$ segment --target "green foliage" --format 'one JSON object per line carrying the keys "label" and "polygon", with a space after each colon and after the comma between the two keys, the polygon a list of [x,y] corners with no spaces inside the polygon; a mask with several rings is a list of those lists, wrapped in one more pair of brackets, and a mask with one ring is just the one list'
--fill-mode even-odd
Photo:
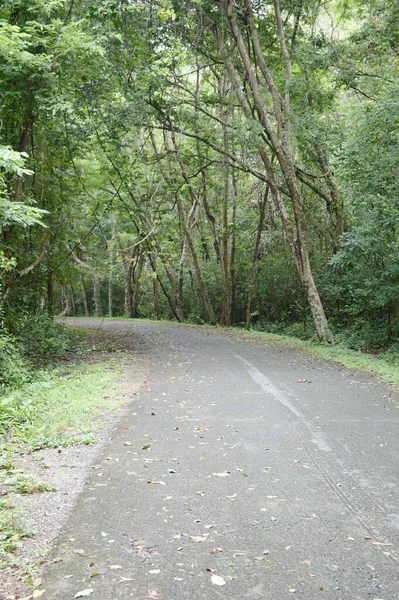
{"label": "green foliage", "polygon": [[[8,198],[6,179],[6,175],[15,175],[19,177],[23,177],[29,175],[33,175],[32,171],[26,168],[25,164],[28,156],[25,152],[18,152],[14,151],[9,147],[0,145],[0,229],[5,226],[12,224],[16,224],[24,226],[30,226],[36,224],[44,225],[42,218],[48,212],[33,206],[29,206],[21,202],[11,201]],[[0,271],[2,267],[0,252]]]}
{"label": "green foliage", "polygon": [[23,354],[37,366],[48,364],[65,355],[72,347],[72,339],[67,329],[63,326],[57,323],[50,317],[45,315],[32,316],[28,315],[23,319],[18,320],[16,334],[22,350]]}
{"label": "green foliage", "polygon": [[22,385],[27,382],[30,378],[27,362],[21,356],[16,340],[10,335],[4,332],[0,334],[0,396],[6,389]]}

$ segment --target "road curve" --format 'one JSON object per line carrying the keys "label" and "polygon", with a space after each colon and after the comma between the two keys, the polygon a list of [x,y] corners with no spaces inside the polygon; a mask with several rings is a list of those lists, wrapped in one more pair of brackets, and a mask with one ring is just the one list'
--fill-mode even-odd
{"label": "road curve", "polygon": [[216,330],[130,321],[77,321],[82,326],[101,327],[139,338],[148,360],[149,384],[129,409],[98,456],[94,470],[61,537],[44,578],[44,600],[70,600],[80,591],[90,592],[91,600],[135,599],[176,600],[280,600],[295,598],[306,600],[399,600],[399,394],[375,378],[282,346],[241,338]]}

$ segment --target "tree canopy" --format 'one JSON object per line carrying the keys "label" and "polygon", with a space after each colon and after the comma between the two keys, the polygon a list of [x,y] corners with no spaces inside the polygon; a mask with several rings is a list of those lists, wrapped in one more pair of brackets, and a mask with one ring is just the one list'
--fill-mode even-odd
{"label": "tree canopy", "polygon": [[124,315],[282,330],[331,342],[340,337],[356,348],[381,347],[394,343],[399,333],[398,175],[399,80],[398,75],[399,8],[393,0],[348,1],[280,0],[4,0],[0,9],[0,236],[1,318],[4,330],[16,333],[22,320],[42,314]]}

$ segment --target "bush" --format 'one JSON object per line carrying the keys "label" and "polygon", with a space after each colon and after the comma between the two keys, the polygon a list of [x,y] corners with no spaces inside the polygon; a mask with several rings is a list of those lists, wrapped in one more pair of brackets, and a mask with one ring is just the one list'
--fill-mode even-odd
{"label": "bush", "polygon": [[18,349],[14,338],[4,332],[0,336],[0,394],[7,388],[17,387],[29,381],[30,377],[29,371],[27,363],[22,357]]}
{"label": "bush", "polygon": [[380,350],[386,348],[390,345],[390,337],[389,333],[385,327],[375,325],[359,320],[353,327],[347,328],[336,335],[337,341],[343,345],[351,349],[364,351],[371,350]]}
{"label": "bush", "polygon": [[71,337],[65,327],[55,322],[45,314],[38,316],[29,316],[23,322],[18,324],[18,331],[16,335],[21,345],[23,354],[37,365],[44,365],[64,355],[64,353],[72,348],[72,342]]}

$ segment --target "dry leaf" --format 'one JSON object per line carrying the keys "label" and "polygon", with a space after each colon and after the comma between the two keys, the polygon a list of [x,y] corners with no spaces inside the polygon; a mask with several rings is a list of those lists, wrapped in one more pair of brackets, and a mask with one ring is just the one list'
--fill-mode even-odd
{"label": "dry leaf", "polygon": [[374,541],[370,541],[369,543],[373,545],[380,546],[392,546],[392,544],[390,543],[386,543]]}
{"label": "dry leaf", "polygon": [[94,591],[94,589],[90,588],[88,588],[76,593],[74,597],[75,599],[78,598],[85,597],[91,595]]}
{"label": "dry leaf", "polygon": [[195,542],[197,543],[207,541],[208,538],[207,537],[195,536],[190,536],[190,539]]}
{"label": "dry leaf", "polygon": [[33,579],[33,583],[32,581],[34,587],[39,587],[42,583],[42,578],[41,577]]}
{"label": "dry leaf", "polygon": [[226,585],[226,582],[223,577],[216,575],[212,575],[211,577],[211,581],[214,585],[221,586],[222,586]]}

